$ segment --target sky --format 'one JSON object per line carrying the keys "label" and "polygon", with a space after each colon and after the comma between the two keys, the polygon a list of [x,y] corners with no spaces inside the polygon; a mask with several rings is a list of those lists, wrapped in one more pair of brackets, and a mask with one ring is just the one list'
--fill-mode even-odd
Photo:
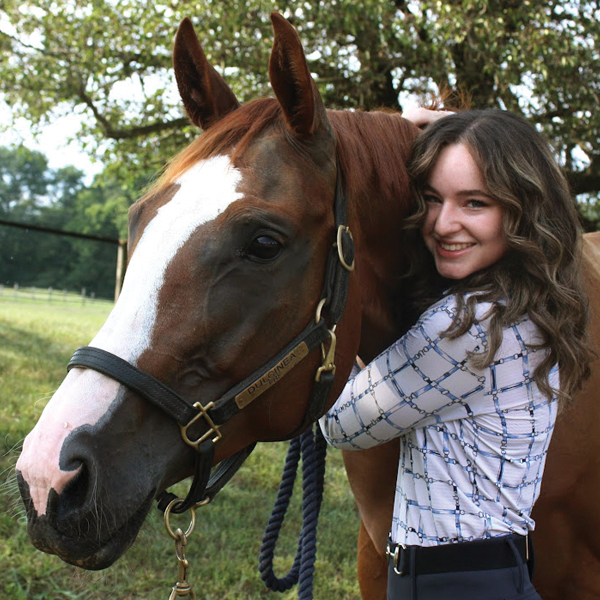
{"label": "sky", "polygon": [[25,118],[18,119],[8,130],[4,131],[4,127],[8,126],[12,120],[10,109],[5,103],[0,102],[0,145],[9,146],[24,144],[27,148],[41,152],[48,158],[50,168],[55,169],[71,165],[84,172],[86,184],[90,184],[94,176],[102,170],[103,166],[100,162],[92,160],[89,156],[77,142],[72,140],[79,128],[80,123],[79,117],[74,115],[59,117],[50,124],[42,128],[37,136],[33,135],[29,122]]}
{"label": "sky", "polygon": [[[58,118],[44,128],[39,135],[34,138],[29,122],[25,119],[19,119],[13,122],[10,106],[0,97],[0,146],[11,146],[23,144],[29,149],[39,151],[46,155],[49,161],[49,167],[55,169],[72,165],[83,171],[86,175],[86,183],[91,183],[93,176],[102,170],[102,165],[97,162],[93,162],[78,144],[68,139],[74,136],[79,127],[80,117],[73,115]],[[4,15],[0,13],[0,26],[4,32],[14,36],[16,31]]]}

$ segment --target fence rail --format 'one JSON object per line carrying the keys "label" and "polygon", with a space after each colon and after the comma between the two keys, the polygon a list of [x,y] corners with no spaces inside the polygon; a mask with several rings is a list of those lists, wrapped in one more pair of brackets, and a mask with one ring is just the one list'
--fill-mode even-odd
{"label": "fence rail", "polygon": [[27,230],[30,230],[64,236],[73,237],[90,241],[109,243],[117,246],[117,259],[115,279],[115,288],[114,297],[115,303],[120,293],[126,269],[126,256],[127,240],[69,231],[60,230],[37,225],[23,223],[0,219],[0,225]]}
{"label": "fence rail", "polygon": [[80,293],[62,289],[29,287],[20,287],[17,283],[13,286],[6,286],[0,283],[0,301],[35,302],[42,302],[69,305],[80,305],[92,302],[99,303],[110,302],[110,301],[96,298],[93,292],[88,294],[84,288]]}

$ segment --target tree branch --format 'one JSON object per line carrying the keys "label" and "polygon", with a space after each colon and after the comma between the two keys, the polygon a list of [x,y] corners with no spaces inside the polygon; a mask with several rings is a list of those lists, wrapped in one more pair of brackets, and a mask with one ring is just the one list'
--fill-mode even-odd
{"label": "tree branch", "polygon": [[114,128],[107,118],[101,113],[89,95],[85,90],[83,83],[80,83],[77,94],[81,101],[91,110],[103,133],[107,138],[117,140],[130,139],[144,136],[149,134],[185,126],[191,123],[187,117],[183,117],[166,121],[157,121],[153,123],[145,125],[131,127],[122,129]]}

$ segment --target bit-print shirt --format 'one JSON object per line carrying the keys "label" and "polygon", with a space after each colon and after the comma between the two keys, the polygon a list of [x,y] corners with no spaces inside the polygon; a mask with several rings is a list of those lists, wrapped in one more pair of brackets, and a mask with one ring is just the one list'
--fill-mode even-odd
{"label": "bit-print shirt", "polygon": [[[539,495],[546,455],[556,418],[556,399],[550,402],[541,393],[532,378],[533,371],[546,351],[532,348],[539,340],[538,329],[527,316],[504,330],[502,343],[491,365],[483,370],[474,368],[468,357],[486,348],[490,304],[478,303],[475,323],[468,332],[454,340],[439,335],[452,324],[456,309],[455,299],[451,294],[429,308],[406,334],[348,381],[340,397],[320,422],[325,438],[335,447],[351,450],[367,449],[400,436],[400,451],[391,536],[395,543],[427,546],[499,536],[511,533],[525,534],[534,528],[531,511]],[[558,373],[555,367],[550,376],[551,387],[558,388]]]}

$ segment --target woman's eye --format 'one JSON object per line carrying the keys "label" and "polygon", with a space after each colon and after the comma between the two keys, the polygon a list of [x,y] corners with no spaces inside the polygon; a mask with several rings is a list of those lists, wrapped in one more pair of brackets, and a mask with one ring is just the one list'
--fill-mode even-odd
{"label": "woman's eye", "polygon": [[438,197],[430,195],[425,195],[424,198],[425,202],[428,203],[441,203],[441,201]]}
{"label": "woman's eye", "polygon": [[468,206],[472,208],[481,208],[487,206],[487,202],[480,200],[472,199],[468,201]]}
{"label": "woman's eye", "polygon": [[275,259],[281,253],[282,245],[278,240],[266,235],[262,235],[257,237],[251,242],[246,251],[246,255],[251,258],[263,261],[267,261]]}

